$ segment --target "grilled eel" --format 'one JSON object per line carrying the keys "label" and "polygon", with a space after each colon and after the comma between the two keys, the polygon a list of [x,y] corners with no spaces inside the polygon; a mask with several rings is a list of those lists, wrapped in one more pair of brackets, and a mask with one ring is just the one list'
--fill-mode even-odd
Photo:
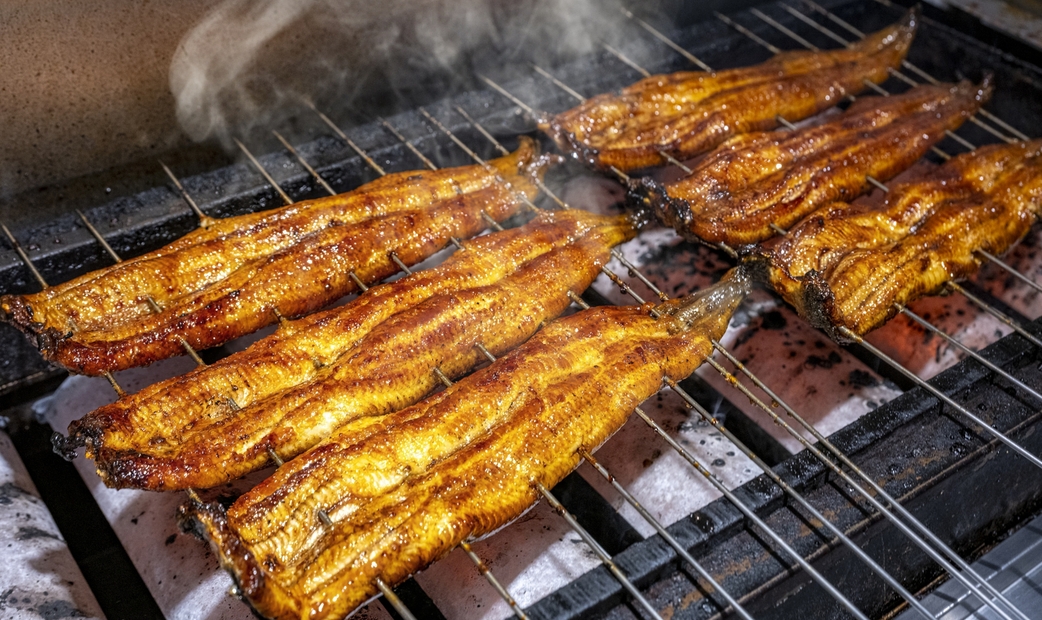
{"label": "grilled eel", "polygon": [[95,411],[70,426],[70,440],[58,443],[64,450],[85,443],[102,479],[110,486],[163,490],[212,487],[267,465],[270,450],[287,460],[310,447],[350,420],[385,414],[418,401],[438,385],[435,368],[450,378],[464,374],[483,358],[476,342],[497,356],[529,338],[542,322],[555,317],[571,303],[566,293],[584,291],[610,257],[611,247],[634,237],[637,222],[630,216],[607,217],[574,210],[542,214],[524,227],[473,240],[442,265],[371,289],[350,304],[284,326],[278,333],[208,367],[159,383]]}
{"label": "grilled eel", "polygon": [[889,70],[897,68],[910,47],[918,25],[918,10],[912,9],[902,20],[844,49],[814,52],[802,51],[784,52],[759,65],[714,72],[684,72],[648,77],[622,90],[619,94],[602,94],[556,116],[544,116],[538,120],[540,129],[553,139],[561,151],[594,168],[631,170],[666,164],[661,152],[678,159],[690,158],[719,144],[732,135],[777,127],[779,116],[790,121],[798,121],[836,104],[843,97],[864,90],[866,80],[877,83],[887,80]]}
{"label": "grilled eel", "polygon": [[687,177],[663,184],[648,178],[630,181],[630,199],[654,208],[662,220],[690,240],[698,240],[717,247],[721,242],[735,248],[765,240],[775,234],[772,225],[787,229],[818,208],[836,200],[851,200],[869,188],[868,176],[885,182],[924,156],[930,147],[976,112],[992,93],[990,75],[978,87],[965,80],[956,85],[925,85],[891,97],[867,97],[857,100],[846,112],[822,124],[790,132],[760,132],[733,137],[704,158]]}
{"label": "grilled eel", "polygon": [[[457,169],[458,179],[449,171],[396,175],[400,193],[380,178],[376,190],[365,189],[311,204],[311,208],[288,207],[267,217],[247,216],[246,224],[197,245],[180,240],[158,251],[33,295],[2,297],[0,314],[35,339],[45,357],[77,373],[93,375],[138,366],[183,353],[185,342],[197,349],[215,346],[275,322],[275,310],[288,317],[309,313],[356,289],[351,273],[364,282],[376,281],[398,271],[392,252],[406,265],[418,262],[444,247],[452,237],[471,236],[486,228],[485,215],[500,221],[520,210],[524,197],[533,198],[537,192],[536,180],[554,158],[537,155],[536,144],[526,139],[516,153],[497,161],[494,168],[472,167]],[[202,238],[211,234],[213,227],[230,227],[223,220],[210,229],[197,231]],[[155,300],[160,312],[146,313],[143,308]],[[175,294],[155,297],[159,289],[171,289]]]}
{"label": "grilled eel", "polygon": [[776,247],[753,258],[774,288],[808,320],[841,343],[852,339],[840,330],[841,326],[860,336],[885,323],[898,311],[897,307],[939,290],[945,282],[970,276],[980,265],[979,249],[1001,256],[1022,238],[1042,213],[1042,140],[989,146],[952,158],[924,180],[894,185],[881,206],[836,204],[820,209],[794,229]]}
{"label": "grilled eel", "polygon": [[340,618],[377,593],[376,578],[393,586],[452,550],[458,543],[490,534],[519,516],[540,497],[534,483],[552,487],[579,464],[578,448],[596,449],[620,428],[634,408],[661,388],[664,376],[680,379],[694,371],[712,351],[712,338],[721,338],[733,311],[748,291],[749,277],[738,267],[715,286],[697,294],[657,306],[599,307],[552,322],[519,348],[434,396],[387,417],[359,419],[342,427],[332,437],[287,464],[224,511],[219,503],[190,502],[179,510],[181,524],[212,542],[222,565],[231,572],[243,596],[261,615],[272,618]]}

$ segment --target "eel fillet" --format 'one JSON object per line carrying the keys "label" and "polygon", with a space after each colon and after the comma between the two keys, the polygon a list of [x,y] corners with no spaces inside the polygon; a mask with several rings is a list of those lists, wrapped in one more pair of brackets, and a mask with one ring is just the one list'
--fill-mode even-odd
{"label": "eel fillet", "polygon": [[925,155],[929,148],[975,113],[993,92],[989,76],[979,87],[965,81],[955,85],[924,85],[897,96],[859,98],[845,113],[820,124],[795,131],[756,132],[732,138],[706,156],[687,177],[663,184],[648,178],[630,181],[630,199],[655,209],[660,218],[688,239],[716,246],[723,243],[735,248],[765,240],[775,234],[772,224],[785,230],[818,208],[837,200],[850,200],[871,187],[866,177],[886,182]]}
{"label": "eel fillet", "polygon": [[270,450],[286,461],[307,449],[350,420],[384,414],[415,403],[440,384],[434,369],[458,378],[483,359],[476,342],[497,356],[519,344],[569,306],[568,292],[582,293],[609,259],[612,247],[635,236],[637,222],[630,216],[607,217],[572,210],[541,214],[525,226],[469,241],[442,265],[371,289],[349,304],[284,325],[277,333],[212,365],[154,385],[94,411],[70,426],[70,440],[57,442],[64,452],[84,443],[103,480],[110,486],[163,490],[212,487],[268,465]]}
{"label": "eel fillet", "polygon": [[1001,256],[1020,240],[1042,213],[1042,141],[987,146],[951,159],[922,180],[894,185],[882,205],[836,203],[820,209],[797,226],[777,246],[748,260],[760,266],[771,285],[805,317],[840,342],[852,340],[840,330],[841,326],[860,336],[880,326],[897,313],[898,307],[941,289],[947,281],[966,278],[977,270],[981,261],[977,249]]}
{"label": "eel fillet", "polygon": [[[390,256],[393,251],[405,264],[417,263],[445,246],[452,237],[469,237],[486,228],[482,211],[499,221],[517,212],[522,205],[521,193],[531,198],[537,194],[536,180],[553,159],[539,154],[533,141],[523,140],[520,149],[487,168],[476,166],[433,172],[395,173],[349,193],[261,213],[220,220],[161,249],[31,295],[0,297],[0,315],[34,339],[46,358],[79,373],[95,375],[145,364],[184,353],[184,341],[196,349],[212,347],[275,322],[275,310],[288,317],[307,314],[355,290],[352,271],[365,283],[378,280],[399,271]],[[154,301],[160,311],[149,308]]]}
{"label": "eel fillet", "polygon": [[890,70],[898,68],[913,41],[919,20],[918,11],[913,9],[902,20],[844,49],[813,52],[805,51],[783,52],[756,66],[712,72],[685,72],[648,77],[622,90],[619,94],[602,94],[556,116],[545,116],[538,121],[541,129],[556,142],[561,151],[594,168],[630,170],[666,164],[661,152],[682,160],[705,152],[733,135],[775,127],[779,116],[793,122],[811,116],[866,88],[865,80],[877,83],[887,80]]}
{"label": "eel fillet", "polygon": [[750,281],[741,267],[704,292],[658,305],[659,319],[652,316],[653,305],[595,308],[552,322],[521,347],[434,396],[389,416],[356,420],[282,468],[225,510],[217,503],[188,502],[179,512],[182,525],[209,540],[252,608],[267,618],[341,618],[377,593],[376,578],[393,586],[443,556],[461,542],[490,534],[518,517],[541,497],[534,483],[552,487],[579,464],[578,448],[596,449],[621,427],[635,407],[660,389],[664,377],[685,378],[712,353],[712,339],[721,337],[734,310],[748,291]]}

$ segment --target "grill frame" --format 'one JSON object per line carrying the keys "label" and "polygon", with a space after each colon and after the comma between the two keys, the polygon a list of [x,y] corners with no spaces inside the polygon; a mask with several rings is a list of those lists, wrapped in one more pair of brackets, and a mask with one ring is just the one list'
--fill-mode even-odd
{"label": "grill frame", "polygon": [[[119,254],[129,257],[161,245],[191,229],[195,219],[175,190],[163,186],[127,199],[117,200],[87,212]],[[61,281],[108,263],[108,258],[71,215],[18,234],[23,244],[30,248],[30,257],[49,281]],[[185,179],[186,188],[194,197],[214,195],[200,204],[208,215],[219,217],[279,204],[276,192],[244,164]],[[833,440],[850,456],[861,456],[882,439],[901,429],[925,428],[936,404],[915,396],[917,387],[833,436]],[[530,608],[534,617],[572,617],[595,610],[613,615],[609,610],[622,587],[608,575],[614,587],[597,590],[602,567]],[[322,137],[297,149],[340,191],[373,178],[362,159],[332,138]],[[740,531],[740,515],[722,499],[674,525],[676,536],[698,552],[700,561],[708,548]],[[62,375],[33,360],[35,353],[18,333],[4,325],[0,343],[14,346],[10,363],[0,369],[0,392],[29,393],[41,380]],[[728,65],[750,64],[743,58],[757,48],[714,21],[684,31],[678,41],[701,57],[712,59],[716,53],[729,59]],[[487,111],[478,118],[486,126],[505,128],[516,124],[516,113],[496,95],[488,92],[470,93],[431,108],[440,118],[451,117],[451,105]],[[272,153],[260,160],[285,190],[298,199],[318,194],[311,178],[284,153]],[[821,464],[804,452],[777,468],[794,487],[811,493],[831,486]],[[636,580],[654,581],[668,572],[669,560],[654,560],[665,546],[649,539],[622,552],[617,560],[624,566],[633,556]],[[379,161],[400,164],[411,161],[405,148],[389,139],[375,123],[352,130],[350,136]],[[421,150],[443,154],[443,160],[467,163],[460,154],[451,154],[451,143],[413,112],[395,117],[395,125],[410,130],[408,135],[424,135],[417,143]],[[737,491],[762,515],[781,515],[785,506],[778,490],[760,477]],[[14,251],[0,251],[0,291],[32,291],[33,283]],[[939,385],[965,390],[984,385],[985,374],[971,362],[964,362],[935,378]],[[581,63],[554,70],[564,81],[587,91],[608,90]],[[1002,365],[1026,360],[1025,343],[1010,335],[986,350]],[[488,158],[493,152],[467,123],[458,122],[449,127]],[[970,468],[981,455],[971,451],[970,457],[957,455],[943,468],[956,473]],[[967,43],[995,55],[995,51],[936,23],[929,26],[961,43]],[[572,102],[562,94],[539,99],[539,107],[561,110]],[[1040,70],[1001,55],[1010,72],[1031,72],[1031,78],[1042,77]],[[663,57],[660,62],[646,64],[657,72],[683,69],[682,62]],[[594,590],[604,593],[593,605],[575,607],[574,602]],[[671,589],[659,582],[662,599],[687,595],[680,588]],[[1038,509],[1038,493],[1022,501],[1028,512]],[[870,26],[852,19],[867,30],[891,22],[892,15],[886,15]],[[653,560],[649,568],[640,570],[636,560],[643,555]],[[838,1],[825,4],[832,9],[850,8],[853,4]],[[806,589],[799,583],[789,586],[779,582],[774,589]],[[615,82],[629,83],[624,73],[610,76]],[[769,27],[761,25],[758,35],[772,37]],[[530,88],[514,81],[511,90]],[[47,245],[47,240],[61,238],[63,243]],[[815,561],[827,564],[830,553]],[[1042,334],[1042,326],[1035,322],[1036,333]],[[553,609],[554,601],[563,602],[558,610]],[[120,226],[105,225],[114,218]],[[700,45],[690,45],[693,40],[705,41]],[[1030,419],[1032,430],[1038,417]],[[864,3],[853,8],[864,11]]]}

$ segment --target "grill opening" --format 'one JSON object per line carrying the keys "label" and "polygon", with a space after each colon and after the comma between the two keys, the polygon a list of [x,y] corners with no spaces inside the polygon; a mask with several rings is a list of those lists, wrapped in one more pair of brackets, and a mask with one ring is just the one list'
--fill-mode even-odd
{"label": "grill opening", "polygon": [[[818,617],[881,617],[906,609],[934,615],[922,595],[946,580],[959,581],[999,617],[1031,617],[1029,608],[1019,608],[967,564],[1037,513],[1040,505],[1038,424],[1042,325],[1033,319],[1039,286],[1016,279],[1032,263],[1038,242],[1037,228],[1011,256],[1012,272],[991,256],[983,275],[944,298],[905,310],[899,327],[842,349],[808,328],[773,295],[761,290],[744,305],[716,356],[689,379],[663,386],[661,408],[649,402],[631,422],[657,441],[662,454],[692,466],[722,496],[676,518],[642,521],[616,471],[625,460],[605,447],[554,489],[543,489],[545,518],[558,519],[562,540],[587,549],[584,568],[565,585],[530,601],[510,593],[521,575],[501,573],[492,559],[498,535],[460,550],[472,570],[507,614],[536,618],[612,617],[713,617],[722,613],[759,618],[811,613]],[[838,1],[771,4],[678,29],[656,26],[621,12],[619,21],[635,33],[633,49],[608,47],[591,58],[554,67],[516,68],[486,79],[487,88],[345,131],[330,120],[332,134],[261,156],[241,142],[245,163],[186,178],[170,170],[173,186],[159,187],[16,234],[4,228],[10,249],[0,256],[0,291],[27,292],[159,246],[194,228],[200,213],[217,218],[352,188],[387,171],[488,160],[513,144],[515,134],[532,132],[529,110],[561,111],[583,97],[620,87],[648,73],[754,64],[780,49],[832,47],[892,22],[901,13],[895,6]],[[0,333],[9,354],[0,391],[21,404],[8,411],[16,447],[102,609],[111,617],[159,617],[178,608],[148,589],[160,587],[139,574],[143,544],[201,546],[196,542],[127,534],[127,516],[49,452],[47,415],[51,392],[62,378],[6,326]],[[927,159],[936,163],[978,145],[1025,136],[1016,127],[1038,128],[1038,69],[928,18],[902,71],[880,87],[880,96],[932,78],[949,80],[993,70],[999,87],[986,113],[947,137]],[[639,302],[710,283],[731,263],[727,252],[665,240],[661,233],[635,251],[624,246],[602,279],[574,305]],[[763,365],[784,365],[756,346],[789,337],[803,372],[849,369],[840,387],[857,391],[867,412],[837,430],[825,414],[807,410],[821,399],[792,397],[776,376],[761,378]],[[361,613],[375,617],[448,617],[461,609],[444,603],[460,593],[440,591],[435,567],[385,594]],[[539,207],[558,208],[582,201],[583,188],[604,186],[597,177],[571,166],[551,174]],[[985,334],[964,330],[953,343],[945,335],[972,323],[951,318],[972,306],[993,317]],[[175,372],[215,360],[237,345],[194,353],[161,372]],[[910,354],[893,341],[910,333],[921,339],[931,358]],[[112,378],[112,387],[129,390],[153,374],[128,372]],[[144,513],[180,502],[169,497],[130,503]],[[804,449],[780,423],[796,428],[814,448]],[[693,429],[695,436],[724,446],[684,445]],[[727,457],[741,461],[740,471],[720,474]],[[230,498],[238,491],[234,485],[210,494]],[[623,479],[634,484],[641,476],[628,469]],[[668,506],[648,504],[651,510],[668,515]],[[58,235],[61,248],[40,242]],[[956,297],[962,306],[944,309]]]}

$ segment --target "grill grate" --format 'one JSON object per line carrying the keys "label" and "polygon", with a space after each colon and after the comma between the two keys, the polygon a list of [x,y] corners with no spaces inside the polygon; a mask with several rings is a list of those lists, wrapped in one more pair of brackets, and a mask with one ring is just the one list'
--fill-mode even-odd
{"label": "grill grate", "polygon": [[[653,521],[657,535],[629,545],[635,535],[603,499],[592,512],[578,497],[600,496],[575,473],[556,490],[539,489],[605,564],[523,610],[489,567],[469,546],[463,549],[517,616],[567,618],[598,612],[613,617],[658,617],[662,609],[681,617],[710,617],[728,605],[741,617],[788,617],[797,609],[827,617],[879,616],[903,604],[919,605],[914,594],[944,574],[931,557],[982,598],[997,596],[962,560],[1037,509],[1042,498],[1036,469],[1042,448],[1033,430],[1038,421],[1039,356],[1033,346],[1042,328],[988,294],[977,295],[982,305],[1004,315],[1021,335],[1006,337],[983,351],[978,361],[965,361],[926,382],[871,343],[861,342],[855,355],[888,365],[907,380],[907,392],[827,439],[808,423],[817,446],[788,460],[733,492],[643,410],[637,414],[726,496],[668,527]],[[669,53],[657,54],[644,45],[622,51],[609,47],[595,60],[599,73],[580,64],[549,70],[537,67],[532,78],[487,80],[493,91],[466,95],[452,102],[352,131],[353,140],[323,116],[343,142],[325,137],[282,154],[257,157],[239,143],[263,183],[241,168],[229,184],[225,170],[180,181],[170,173],[179,192],[163,188],[137,198],[150,208],[110,227],[106,244],[105,214],[127,212],[128,204],[107,205],[80,215],[85,230],[71,229],[65,221],[29,234],[30,239],[60,232],[70,240],[59,250],[22,249],[8,231],[15,259],[0,262],[0,290],[31,290],[26,265],[40,282],[57,281],[175,238],[202,213],[221,216],[319,192],[342,190],[417,155],[430,168],[435,161],[458,163],[463,154],[479,162],[501,147],[492,135],[524,130],[523,121],[499,94],[527,109],[518,92],[540,109],[564,109],[583,93],[610,90],[643,73],[682,69],[677,60],[728,66],[756,63],[759,46],[773,51],[792,42],[814,48],[811,37],[839,38],[830,25],[854,24],[873,31],[898,15],[861,4],[836,2],[827,5],[773,5],[668,36],[630,15],[632,28]],[[920,78],[995,69],[1000,87],[992,106],[999,116],[1042,127],[1037,110],[1020,117],[1003,114],[1027,107],[1039,95],[1032,80],[1039,72],[930,22],[912,50],[916,65],[905,67]],[[701,376],[668,386],[756,464],[761,453],[778,454],[778,445],[754,430],[738,437],[712,414],[722,396]],[[738,362],[733,345],[718,344],[721,360],[710,364],[773,415],[765,401],[774,400],[802,424],[798,412]],[[1017,131],[990,116],[943,142],[938,158]],[[382,586],[390,612],[406,617],[441,614],[413,580],[393,593]],[[635,301],[664,293],[621,252],[614,255],[629,278],[605,270],[610,282]],[[38,363],[5,368],[3,391],[25,386],[55,374]],[[943,494],[962,506],[985,505],[981,510],[944,511]],[[1005,618],[1022,618],[1023,613],[999,602],[991,610]],[[760,389],[747,388],[724,368],[724,360]],[[695,576],[677,568],[678,554],[694,567]],[[728,403],[729,419],[742,420],[742,407]],[[31,359],[19,339],[12,359]],[[827,450],[846,460],[844,470],[823,455]],[[190,197],[218,194],[199,209]],[[982,405],[988,410],[989,424],[971,411]],[[871,494],[855,486],[854,475],[873,487]],[[876,587],[880,575],[892,586],[881,594]],[[561,208],[568,204],[549,189],[546,193]],[[610,480],[602,462],[589,460]],[[466,109],[485,111],[476,121]],[[955,451],[949,437],[962,437]],[[887,503],[896,514],[880,512]],[[185,198],[195,211],[184,212]]]}

